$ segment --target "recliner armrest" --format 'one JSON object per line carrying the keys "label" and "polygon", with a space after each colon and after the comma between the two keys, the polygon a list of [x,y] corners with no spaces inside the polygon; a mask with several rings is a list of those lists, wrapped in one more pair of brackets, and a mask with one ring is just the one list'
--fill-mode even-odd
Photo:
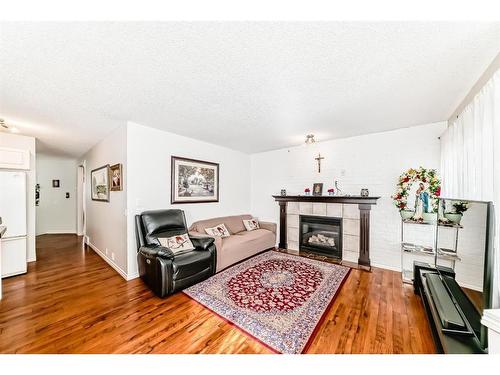
{"label": "recliner armrest", "polygon": [[189,237],[193,244],[197,249],[200,248],[204,250],[207,250],[215,241],[216,240],[212,237],[206,236],[201,236],[189,235]]}
{"label": "recliner armrest", "polygon": [[174,257],[174,253],[169,249],[165,247],[158,245],[157,246],[153,245],[150,245],[146,246],[141,246],[138,251],[143,254],[147,256],[154,257],[160,257],[166,259],[173,259]]}

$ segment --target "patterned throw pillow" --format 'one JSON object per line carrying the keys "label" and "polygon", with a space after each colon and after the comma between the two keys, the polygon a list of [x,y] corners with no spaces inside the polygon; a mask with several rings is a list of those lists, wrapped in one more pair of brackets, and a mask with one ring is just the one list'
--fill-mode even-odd
{"label": "patterned throw pillow", "polygon": [[254,218],[247,220],[243,220],[243,223],[247,231],[250,231],[255,230],[260,228],[258,221],[255,219]]}
{"label": "patterned throw pillow", "polygon": [[160,242],[161,246],[165,247],[171,250],[174,254],[178,254],[190,251],[195,249],[187,233],[183,234],[165,238],[158,238],[159,242]]}
{"label": "patterned throw pillow", "polygon": [[205,230],[207,234],[212,236],[215,237],[229,237],[230,235],[229,231],[228,230],[225,225],[225,224],[221,223],[223,224],[219,224],[214,227],[210,228],[206,228]]}

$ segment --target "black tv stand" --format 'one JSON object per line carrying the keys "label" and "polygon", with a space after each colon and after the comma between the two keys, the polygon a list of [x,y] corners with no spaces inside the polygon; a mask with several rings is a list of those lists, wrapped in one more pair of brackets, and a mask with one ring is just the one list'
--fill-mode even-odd
{"label": "black tv stand", "polygon": [[470,300],[455,280],[455,273],[452,269],[445,267],[436,268],[428,264],[420,262],[414,262],[414,291],[421,296],[437,350],[441,353],[468,354],[485,353],[478,338],[480,334],[481,326],[480,322],[481,316]]}

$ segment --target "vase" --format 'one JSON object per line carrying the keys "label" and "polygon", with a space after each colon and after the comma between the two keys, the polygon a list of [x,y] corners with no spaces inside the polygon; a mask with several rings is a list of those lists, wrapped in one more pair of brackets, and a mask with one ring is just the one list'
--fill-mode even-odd
{"label": "vase", "polygon": [[421,215],[423,216],[423,221],[427,223],[435,223],[437,220],[437,213],[433,213],[425,212]]}
{"label": "vase", "polygon": [[310,194],[310,192],[305,192],[305,196],[309,196]]}
{"label": "vase", "polygon": [[328,192],[329,197],[330,196],[333,196],[334,194],[334,192]]}
{"label": "vase", "polygon": [[447,219],[453,223],[459,225],[462,218],[463,214],[461,213],[445,213],[444,215],[446,219]]}
{"label": "vase", "polygon": [[401,210],[400,213],[402,219],[404,220],[408,220],[412,218],[415,212],[410,210]]}

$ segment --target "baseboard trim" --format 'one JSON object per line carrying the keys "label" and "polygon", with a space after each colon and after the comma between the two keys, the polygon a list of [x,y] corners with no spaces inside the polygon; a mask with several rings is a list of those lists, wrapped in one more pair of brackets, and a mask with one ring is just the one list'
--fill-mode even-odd
{"label": "baseboard trim", "polygon": [[37,236],[41,235],[50,234],[77,234],[75,230],[52,230],[50,231],[46,231],[42,233],[38,233]]}
{"label": "baseboard trim", "polygon": [[135,279],[140,277],[138,276],[140,276],[138,272],[137,272],[135,273],[134,273],[130,275],[127,276],[127,281],[128,281]]}
{"label": "baseboard trim", "polygon": [[398,272],[401,272],[401,267],[394,266],[390,266],[383,264],[372,262],[371,261],[371,266],[373,267],[385,269]]}
{"label": "baseboard trim", "polygon": [[101,258],[105,261],[127,281],[129,280],[127,273],[120,268],[119,266],[106,256],[104,252],[103,252],[88,240],[87,243]]}

